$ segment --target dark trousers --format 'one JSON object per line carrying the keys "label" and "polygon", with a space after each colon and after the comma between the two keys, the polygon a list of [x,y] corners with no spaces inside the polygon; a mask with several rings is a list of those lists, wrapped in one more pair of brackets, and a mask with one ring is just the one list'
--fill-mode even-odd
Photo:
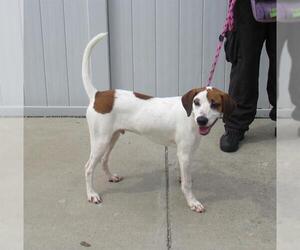
{"label": "dark trousers", "polygon": [[232,129],[236,130],[245,131],[249,129],[249,126],[255,118],[257,106],[259,85],[258,86],[259,69],[261,52],[265,42],[267,52],[269,59],[269,66],[267,87],[267,91],[270,104],[275,108],[276,108],[276,39],[276,23],[262,23],[256,22],[253,16],[251,8],[250,0],[238,0],[235,7],[235,15],[234,13],[235,22],[237,50],[237,60],[232,64],[230,78],[229,93],[237,103],[237,107],[230,117],[225,122],[225,128],[228,130]]}

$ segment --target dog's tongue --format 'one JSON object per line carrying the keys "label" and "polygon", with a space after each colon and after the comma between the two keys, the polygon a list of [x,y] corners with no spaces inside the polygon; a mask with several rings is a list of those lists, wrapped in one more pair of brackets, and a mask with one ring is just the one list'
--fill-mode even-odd
{"label": "dog's tongue", "polygon": [[199,133],[202,135],[207,135],[209,133],[210,129],[210,127],[199,127]]}

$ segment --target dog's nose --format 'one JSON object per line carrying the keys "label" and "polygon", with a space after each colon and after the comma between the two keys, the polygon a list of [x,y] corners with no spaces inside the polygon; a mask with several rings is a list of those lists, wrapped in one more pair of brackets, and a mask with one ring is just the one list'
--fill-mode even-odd
{"label": "dog's nose", "polygon": [[197,122],[199,126],[204,126],[208,123],[208,119],[204,116],[201,116],[197,117]]}

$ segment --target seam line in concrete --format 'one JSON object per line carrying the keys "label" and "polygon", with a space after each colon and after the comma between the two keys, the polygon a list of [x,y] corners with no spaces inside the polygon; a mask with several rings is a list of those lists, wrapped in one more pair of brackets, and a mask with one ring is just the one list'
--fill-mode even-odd
{"label": "seam line in concrete", "polygon": [[167,234],[167,250],[170,250],[171,248],[171,223],[170,219],[169,202],[169,170],[168,151],[168,147],[165,147],[165,169],[166,187],[166,216]]}

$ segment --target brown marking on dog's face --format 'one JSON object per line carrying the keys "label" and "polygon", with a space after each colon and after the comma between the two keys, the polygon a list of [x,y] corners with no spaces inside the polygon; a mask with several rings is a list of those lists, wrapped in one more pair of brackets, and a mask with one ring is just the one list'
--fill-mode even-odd
{"label": "brown marking on dog's face", "polygon": [[114,103],[115,95],[115,91],[113,90],[108,90],[106,91],[100,91],[96,92],[95,96],[94,107],[95,111],[102,114],[110,113],[112,111]]}
{"label": "brown marking on dog's face", "polygon": [[181,97],[182,104],[187,113],[187,116],[190,116],[192,111],[193,104],[193,100],[196,95],[200,92],[205,90],[207,88],[203,87],[201,88],[196,88],[189,91]]}
{"label": "brown marking on dog's face", "polygon": [[133,92],[136,97],[140,99],[147,100],[153,98],[152,96],[146,95],[141,93],[135,92]]}
{"label": "brown marking on dog's face", "polygon": [[210,103],[212,108],[218,110],[219,112],[224,114],[224,118],[228,118],[228,116],[232,113],[236,106],[236,102],[226,93],[216,88],[210,88],[212,89],[207,89],[207,97]]}
{"label": "brown marking on dog's face", "polygon": [[222,92],[217,89],[213,88],[211,89],[207,89],[207,98],[210,103],[212,108],[218,110],[221,114],[222,112]]}

